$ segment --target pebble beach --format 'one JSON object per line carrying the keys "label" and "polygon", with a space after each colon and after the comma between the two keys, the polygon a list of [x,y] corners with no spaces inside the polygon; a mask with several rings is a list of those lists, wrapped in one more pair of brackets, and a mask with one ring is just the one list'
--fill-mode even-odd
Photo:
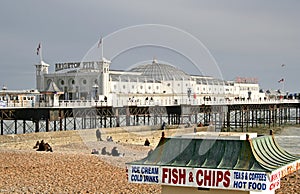
{"label": "pebble beach", "polygon": [[[97,142],[94,131],[90,130],[90,136],[86,132],[68,131],[41,133],[33,134],[9,135],[0,137],[0,193],[106,193],[129,193],[134,194],[143,193],[161,193],[161,186],[150,184],[131,184],[127,182],[125,163],[145,157],[150,149],[154,148],[159,139],[161,131],[142,134],[140,133],[107,133],[104,135],[111,135],[114,139],[113,143],[104,141]],[[299,171],[281,179],[281,188],[275,191],[277,194],[300,193],[300,173]],[[118,147],[119,151],[125,155],[121,157],[105,156],[95,154],[91,154],[91,149],[101,150],[105,146],[109,150],[114,146]],[[38,152],[32,148],[36,141],[43,139],[52,146],[54,152]],[[144,137],[150,137],[151,146],[147,147],[143,146]],[[166,135],[172,135],[171,131]]]}

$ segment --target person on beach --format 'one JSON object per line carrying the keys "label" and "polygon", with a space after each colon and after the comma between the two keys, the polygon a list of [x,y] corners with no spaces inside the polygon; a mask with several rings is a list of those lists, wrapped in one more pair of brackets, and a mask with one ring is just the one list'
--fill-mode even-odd
{"label": "person on beach", "polygon": [[144,146],[150,146],[150,142],[147,137],[144,143]]}
{"label": "person on beach", "polygon": [[106,152],[106,147],[103,147],[101,151],[101,154],[104,155],[108,154],[107,150]]}
{"label": "person on beach", "polygon": [[166,126],[166,124],[167,123],[163,122],[161,128],[161,130],[165,130]]}
{"label": "person on beach", "polygon": [[111,150],[111,155],[114,156],[124,156],[125,154],[124,152],[123,155],[120,153],[119,152],[117,148],[118,147],[113,147],[112,152]]}
{"label": "person on beach", "polygon": [[98,129],[97,128],[96,133],[97,141],[102,141],[101,134],[100,130]]}

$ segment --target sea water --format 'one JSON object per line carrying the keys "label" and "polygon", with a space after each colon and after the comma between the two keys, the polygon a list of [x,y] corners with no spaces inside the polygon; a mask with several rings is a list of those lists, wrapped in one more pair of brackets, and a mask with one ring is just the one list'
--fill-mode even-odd
{"label": "sea water", "polygon": [[300,127],[285,127],[277,134],[275,134],[275,138],[279,145],[287,151],[292,154],[300,155]]}

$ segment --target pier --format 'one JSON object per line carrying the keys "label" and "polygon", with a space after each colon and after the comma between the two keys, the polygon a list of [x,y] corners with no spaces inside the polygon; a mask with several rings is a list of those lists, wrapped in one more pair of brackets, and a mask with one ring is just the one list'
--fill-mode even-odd
{"label": "pier", "polygon": [[149,125],[161,125],[164,123],[168,125],[184,125],[195,126],[200,124],[205,125],[213,125],[216,131],[229,131],[235,128],[239,128],[246,131],[250,128],[255,127],[273,127],[287,125],[299,124],[300,114],[300,101],[297,99],[282,99],[278,100],[253,100],[223,101],[219,102],[211,101],[203,101],[198,104],[191,103],[189,104],[175,104],[166,106],[162,105],[142,104],[129,104],[119,107],[109,105],[105,102],[87,101],[78,101],[74,102],[60,101],[58,106],[47,107],[43,104],[37,103],[30,107],[11,105],[0,108],[0,135],[11,134],[20,134],[25,133],[54,131],[117,127],[126,126]]}

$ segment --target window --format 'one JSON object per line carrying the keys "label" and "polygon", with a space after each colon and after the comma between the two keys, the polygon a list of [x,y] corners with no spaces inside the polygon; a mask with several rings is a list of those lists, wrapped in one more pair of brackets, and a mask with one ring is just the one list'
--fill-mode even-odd
{"label": "window", "polygon": [[85,79],[81,82],[85,85],[87,84],[87,81]]}

